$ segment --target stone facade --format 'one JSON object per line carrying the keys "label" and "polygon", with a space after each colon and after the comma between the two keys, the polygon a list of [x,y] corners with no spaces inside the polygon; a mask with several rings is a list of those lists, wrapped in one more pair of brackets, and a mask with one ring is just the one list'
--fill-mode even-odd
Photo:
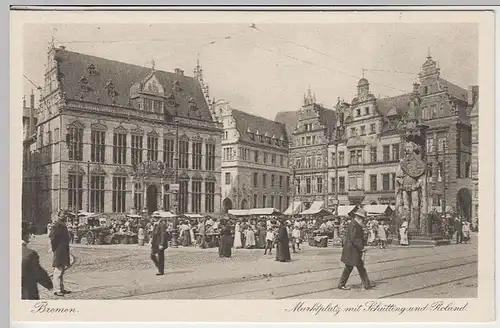
{"label": "stone facade", "polygon": [[472,130],[471,145],[472,150],[471,163],[471,173],[473,186],[472,195],[472,219],[476,227],[478,225],[479,215],[479,159],[478,155],[479,139],[479,133],[478,129],[479,119],[479,103],[478,98],[479,96],[478,91],[479,91],[477,86],[469,87],[469,95],[468,102],[471,110],[469,116]]}
{"label": "stone facade", "polygon": [[[308,156],[320,156],[323,160],[328,158],[327,178],[323,178],[322,194],[313,187],[310,193],[301,194],[302,190],[297,188],[297,200],[309,202],[323,198],[330,209],[337,203],[341,205],[354,204],[395,204],[395,185],[396,173],[401,156],[399,121],[411,108],[428,128],[426,135],[426,159],[428,163],[426,199],[430,208],[455,208],[467,218],[471,216],[470,195],[472,188],[471,163],[478,157],[473,154],[471,139],[471,125],[468,113],[471,106],[467,101],[472,97],[470,92],[445,80],[440,77],[440,70],[432,57],[428,56],[421,68],[419,83],[414,83],[412,92],[393,97],[378,99],[371,93],[369,81],[364,78],[360,79],[357,86],[357,93],[350,103],[339,100],[333,112],[333,119],[325,126],[321,126],[321,113],[329,110],[314,110],[318,105],[309,104],[314,97],[307,97],[298,119],[294,119],[294,113],[290,112],[279,113],[276,119],[290,126],[295,125],[290,152],[291,163],[296,163],[295,168],[302,189],[304,177],[310,173],[298,162],[305,161]],[[301,138],[314,133],[316,128],[325,139],[323,144],[303,143]],[[316,167],[309,169],[312,176],[324,177],[325,167]],[[327,150],[328,156],[321,157],[322,152]],[[313,130],[309,132],[309,123],[313,123]],[[306,113],[308,108],[312,108],[309,117]]]}
{"label": "stone facade", "polygon": [[40,201],[39,196],[39,186],[40,182],[38,175],[37,159],[35,149],[36,151],[36,131],[37,121],[36,114],[37,110],[35,106],[35,97],[33,93],[30,96],[30,103],[28,107],[25,99],[23,99],[23,153],[22,178],[23,176],[22,195],[22,221],[36,222],[37,218],[37,209]]}
{"label": "stone facade", "polygon": [[218,120],[223,124],[224,128],[222,139],[222,193],[223,199],[222,206],[224,211],[231,209],[266,208],[273,207],[284,212],[289,200],[288,191],[289,180],[288,157],[288,139],[284,125],[264,118],[248,114],[242,111],[234,109],[227,103],[220,102],[214,106],[214,112]]}
{"label": "stone facade", "polygon": [[[36,152],[40,169],[41,221],[46,222],[59,208],[78,209],[120,216],[134,208],[138,212],[160,210],[177,210],[182,213],[207,213],[220,211],[220,178],[221,126],[213,120],[207,102],[207,96],[197,79],[183,75],[183,71],[178,69],[173,73],[155,70],[154,66],[149,68],[127,64],[52,47],[49,51],[42,101],[38,115]],[[179,183],[179,203],[174,201],[175,192],[169,189]]]}

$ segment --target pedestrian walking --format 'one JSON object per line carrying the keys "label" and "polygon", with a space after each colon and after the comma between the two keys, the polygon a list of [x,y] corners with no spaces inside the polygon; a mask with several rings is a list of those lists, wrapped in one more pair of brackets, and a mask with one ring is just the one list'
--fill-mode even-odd
{"label": "pedestrian walking", "polygon": [[409,245],[408,232],[408,222],[405,217],[403,220],[403,222],[399,230],[400,238],[400,245],[404,246],[408,246]]}
{"label": "pedestrian walking", "polygon": [[462,230],[463,238],[464,243],[467,243],[470,239],[470,223],[466,221],[464,221],[462,226]]}
{"label": "pedestrian walking", "polygon": [[338,288],[342,290],[350,290],[346,285],[354,266],[357,268],[364,289],[370,289],[375,286],[370,283],[367,272],[364,265],[363,255],[366,250],[364,236],[363,228],[366,217],[366,212],[362,209],[355,212],[355,218],[348,224],[347,231],[346,241],[343,247],[341,259],[345,266],[338,284]]}
{"label": "pedestrian walking", "polygon": [[53,284],[46,270],[41,267],[38,252],[28,248],[26,244],[30,243],[32,231],[23,225],[22,230],[22,260],[21,283],[21,298],[24,300],[38,300],[40,299],[38,287],[38,283],[50,291],[53,289]]}
{"label": "pedestrian walking", "polygon": [[221,257],[230,258],[231,256],[232,240],[232,236],[231,229],[229,223],[227,219],[221,219],[220,226],[220,236],[219,253],[219,257],[223,258]]}
{"label": "pedestrian walking", "polygon": [[168,239],[167,228],[164,219],[160,219],[160,222],[154,227],[152,236],[151,249],[151,259],[155,265],[158,270],[156,275],[159,276],[164,274],[165,258],[165,250],[168,246]]}
{"label": "pedestrian walking", "polygon": [[264,255],[268,254],[267,253],[268,248],[269,250],[269,254],[272,255],[272,251],[275,238],[275,233],[274,235],[272,227],[268,227],[266,234],[266,245]]}
{"label": "pedestrian walking", "polygon": [[300,230],[298,226],[294,226],[293,230],[292,231],[292,245],[294,245],[293,251],[296,252],[296,250],[301,250],[300,247]]}
{"label": "pedestrian walking", "polygon": [[66,218],[62,213],[59,213],[53,225],[50,236],[51,244],[51,248],[53,255],[53,261],[52,265],[54,269],[53,274],[54,295],[59,296],[63,296],[70,293],[70,291],[66,290],[64,286],[64,274],[70,264],[70,253],[69,248],[70,238],[68,230],[65,222]]}
{"label": "pedestrian walking", "polygon": [[459,244],[463,242],[463,234],[462,227],[463,225],[461,221],[458,217],[459,216],[455,216],[454,223],[454,231],[456,239],[456,243]]}
{"label": "pedestrian walking", "polygon": [[385,224],[382,221],[379,225],[378,223],[377,231],[379,242],[380,249],[384,249],[386,247],[387,239],[387,232]]}
{"label": "pedestrian walking", "polygon": [[289,240],[288,231],[285,222],[285,220],[280,220],[280,226],[278,230],[277,240],[276,247],[276,261],[285,262],[291,261]]}

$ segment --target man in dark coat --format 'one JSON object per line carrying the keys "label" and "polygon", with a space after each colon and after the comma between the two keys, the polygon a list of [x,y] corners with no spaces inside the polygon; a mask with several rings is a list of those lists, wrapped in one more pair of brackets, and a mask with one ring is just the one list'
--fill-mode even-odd
{"label": "man in dark coat", "polygon": [[160,219],[157,225],[155,225],[152,236],[151,249],[151,258],[158,270],[157,276],[164,274],[165,254],[164,255],[165,250],[168,246],[168,242],[167,227],[163,219]]}
{"label": "man in dark coat", "polygon": [[454,229],[454,231],[456,235],[456,243],[458,244],[463,242],[462,223],[460,219],[459,219],[457,215],[454,220],[454,225],[453,223]]}
{"label": "man in dark coat", "polygon": [[363,228],[363,222],[366,217],[366,213],[363,209],[359,209],[355,214],[355,219],[350,222],[347,228],[346,239],[343,248],[341,260],[345,265],[343,272],[338,285],[338,289],[346,290],[350,289],[345,286],[354,266],[356,266],[357,269],[363,284],[363,289],[369,289],[373,287],[370,282],[367,272],[364,266],[363,253],[366,252]]}
{"label": "man in dark coat", "polygon": [[287,228],[284,220],[280,220],[280,226],[278,231],[276,251],[276,261],[285,262],[287,262],[291,260],[291,255],[290,255],[288,230]]}
{"label": "man in dark coat", "polygon": [[39,262],[39,256],[37,252],[28,248],[27,245],[29,243],[31,236],[31,232],[27,228],[23,227],[22,232],[22,261],[21,294],[21,298],[27,300],[39,300],[40,298],[38,288],[38,283],[49,290],[52,290],[53,284],[48,274],[41,266]]}
{"label": "man in dark coat", "polygon": [[69,249],[70,237],[65,221],[65,217],[61,212],[57,217],[53,225],[51,232],[49,236],[51,241],[51,249],[53,253],[53,263],[52,265],[54,269],[53,276],[54,288],[55,290],[54,295],[59,296],[63,296],[69,293],[71,293],[64,288],[64,279],[63,277],[66,270],[70,264],[70,253]]}

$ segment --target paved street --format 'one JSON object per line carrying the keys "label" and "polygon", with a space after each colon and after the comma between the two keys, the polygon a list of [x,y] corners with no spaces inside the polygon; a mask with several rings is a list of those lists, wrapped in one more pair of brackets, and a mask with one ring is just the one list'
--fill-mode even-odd
{"label": "paved street", "polygon": [[[71,250],[73,263],[66,276],[66,285],[73,293],[64,297],[71,299],[273,299],[296,298],[324,299],[331,298],[368,298],[477,297],[477,236],[473,235],[472,243],[437,247],[393,247],[383,250],[375,248],[369,249],[366,256],[366,264],[370,278],[378,285],[374,290],[362,291],[356,269],[347,284],[353,288],[349,291],[340,291],[335,288],[343,267],[340,259],[341,249],[304,247],[300,253],[292,255],[292,262],[286,263],[275,262],[273,256],[263,256],[262,250],[236,250],[230,259],[219,259],[216,249],[179,248],[166,250],[166,276],[156,277],[155,269],[149,258],[149,246],[121,245],[87,247],[76,245]],[[50,269],[51,256],[48,252],[47,236],[37,236],[30,246],[39,252],[44,267]],[[42,291],[42,298],[55,298],[48,291]]]}

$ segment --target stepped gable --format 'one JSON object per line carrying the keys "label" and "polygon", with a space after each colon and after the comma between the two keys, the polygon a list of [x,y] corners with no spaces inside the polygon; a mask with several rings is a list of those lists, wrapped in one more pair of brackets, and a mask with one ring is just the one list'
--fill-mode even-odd
{"label": "stepped gable", "polygon": [[[263,143],[258,140],[257,133],[265,137],[266,133],[268,137],[278,139],[282,138],[286,145],[288,140],[287,136],[287,132],[284,124],[244,112],[240,110],[234,109],[231,111],[236,123],[236,128],[240,135],[240,140],[243,141],[255,143]],[[255,134],[255,140],[251,140],[250,134]],[[272,145],[275,145],[274,141]]]}
{"label": "stepped gable", "polygon": [[[152,69],[151,67],[145,67],[70,51],[58,47],[55,51],[55,59],[58,64],[58,75],[61,81],[62,89],[67,99],[79,100],[123,107],[130,107],[130,96],[131,88],[154,74],[165,91],[163,97],[167,97],[173,94],[178,105],[178,116],[187,117],[194,100],[198,112],[196,116],[200,120],[213,121],[205,98],[198,82],[195,78],[181,74]],[[85,98],[81,99],[81,84],[82,78],[86,79],[87,91]],[[164,106],[172,115],[175,115],[175,107]],[[114,91],[113,100],[108,91],[111,84]],[[179,86],[173,91],[175,82]]]}

